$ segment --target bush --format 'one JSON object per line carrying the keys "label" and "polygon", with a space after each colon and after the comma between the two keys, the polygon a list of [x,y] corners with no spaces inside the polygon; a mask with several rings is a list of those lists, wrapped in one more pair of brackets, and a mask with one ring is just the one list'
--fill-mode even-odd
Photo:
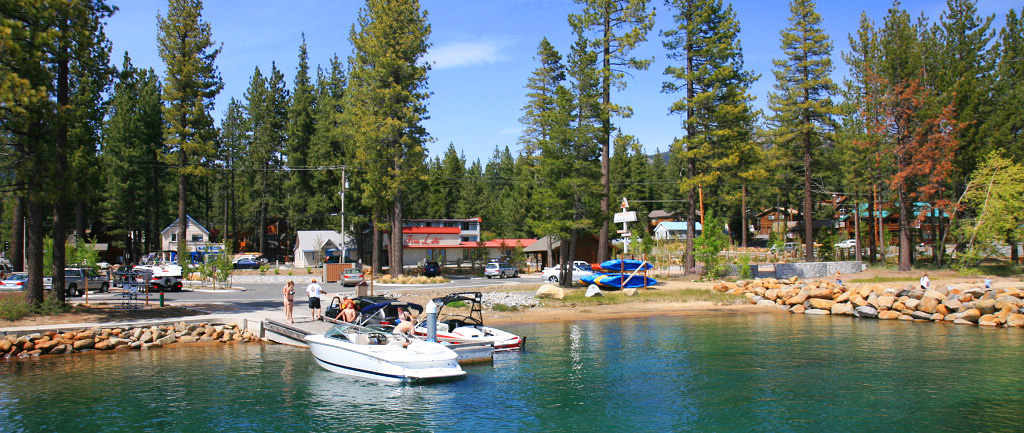
{"label": "bush", "polygon": [[18,320],[32,313],[32,307],[20,297],[9,297],[4,299],[0,299],[0,319],[11,321]]}
{"label": "bush", "polygon": [[720,278],[725,272],[724,260],[719,254],[725,247],[728,243],[728,236],[721,230],[724,226],[724,222],[715,216],[713,211],[708,211],[705,217],[705,223],[703,226],[702,234],[694,240],[695,257],[699,261],[703,263],[706,271],[704,278],[707,280],[714,280]]}
{"label": "bush", "polygon": [[740,278],[744,279],[748,279],[752,278],[752,273],[750,267],[750,255],[744,254],[739,257],[738,261]]}

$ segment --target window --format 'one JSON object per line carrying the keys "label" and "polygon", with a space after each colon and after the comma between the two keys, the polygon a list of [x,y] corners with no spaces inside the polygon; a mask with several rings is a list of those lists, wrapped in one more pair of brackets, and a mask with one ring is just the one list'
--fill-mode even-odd
{"label": "window", "polygon": [[176,233],[172,233],[171,236],[171,242],[175,242],[177,239]]}
{"label": "window", "polygon": [[775,219],[775,215],[769,215],[767,219],[770,221],[774,221]]}
{"label": "window", "polygon": [[203,235],[201,234],[193,234],[191,240],[194,242],[202,242],[203,240]]}

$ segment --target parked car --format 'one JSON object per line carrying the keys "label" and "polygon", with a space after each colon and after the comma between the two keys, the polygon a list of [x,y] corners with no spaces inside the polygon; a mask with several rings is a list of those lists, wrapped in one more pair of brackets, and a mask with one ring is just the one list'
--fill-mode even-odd
{"label": "parked car", "polygon": [[842,248],[852,248],[856,247],[856,240],[854,239],[848,239],[835,244],[835,247]]}
{"label": "parked car", "polygon": [[[101,292],[105,292],[109,290],[109,280],[104,276],[99,275],[96,271],[91,268],[65,268],[64,280],[65,288],[65,296],[80,296],[84,295],[87,288],[90,290],[97,290]],[[45,277],[43,282],[44,290],[52,288],[52,277]]]}
{"label": "parked car", "polygon": [[245,257],[235,261],[233,264],[233,269],[259,269],[261,265],[260,261],[258,259],[249,257]]}
{"label": "parked car", "polygon": [[421,270],[421,276],[431,277],[438,276],[441,274],[441,268],[438,262],[430,261],[425,262]]}
{"label": "parked car", "polygon": [[354,268],[345,269],[341,276],[341,284],[343,287],[350,286],[354,286],[364,282],[365,280],[365,276],[362,269]]}
{"label": "parked car", "polygon": [[501,262],[493,262],[486,264],[484,271],[484,275],[489,279],[493,277],[505,278],[510,276],[513,277],[518,277],[519,273],[518,269],[507,263]]}
{"label": "parked car", "polygon": [[[551,283],[556,284],[560,283],[560,266],[555,266],[553,267],[545,268],[542,273],[542,280]],[[589,266],[584,266],[574,263],[572,271],[572,280],[575,285],[580,282],[582,277],[593,274],[593,272]]]}
{"label": "parked car", "polygon": [[13,269],[9,264],[5,263],[0,263],[0,280],[5,279],[13,274]]}
{"label": "parked car", "polygon": [[0,290],[22,290],[27,282],[27,273],[14,273],[3,280],[0,284]]}

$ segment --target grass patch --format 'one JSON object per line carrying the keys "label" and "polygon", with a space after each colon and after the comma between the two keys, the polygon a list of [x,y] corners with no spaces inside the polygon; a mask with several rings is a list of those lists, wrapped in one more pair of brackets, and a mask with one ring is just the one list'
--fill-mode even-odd
{"label": "grass patch", "polygon": [[433,277],[429,277],[410,275],[401,275],[397,277],[393,277],[389,274],[385,274],[378,279],[377,282],[385,284],[437,284],[451,282],[448,279],[440,276]]}
{"label": "grass patch", "polygon": [[34,306],[25,301],[24,292],[14,292],[4,293],[0,300],[0,319],[8,321],[15,321],[31,315],[49,316],[61,314],[69,312],[74,309],[71,305],[62,303],[51,294],[47,295],[42,303]]}
{"label": "grass patch", "polygon": [[618,291],[611,291],[603,292],[604,296],[598,296],[587,298],[582,291],[567,294],[564,300],[560,301],[567,304],[584,305],[610,305],[630,303],[656,302],[661,303],[708,302],[720,305],[745,304],[749,302],[745,296],[722,293],[701,289],[680,289],[678,290],[639,290],[635,296],[629,297]]}
{"label": "grass patch", "polygon": [[972,268],[970,269],[975,270],[978,272],[968,276],[988,275],[1003,277],[1019,276],[1024,273],[1024,269],[1023,267],[1010,264],[1000,264],[996,265],[981,265],[976,268]]}
{"label": "grass patch", "polygon": [[491,306],[491,310],[498,312],[511,312],[518,311],[520,307],[507,305],[505,304],[498,303]]}

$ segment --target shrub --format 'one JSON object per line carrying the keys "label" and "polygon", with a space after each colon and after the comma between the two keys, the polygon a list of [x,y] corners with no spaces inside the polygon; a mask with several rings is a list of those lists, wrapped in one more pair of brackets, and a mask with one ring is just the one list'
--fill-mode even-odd
{"label": "shrub", "polygon": [[29,304],[24,299],[20,297],[9,297],[4,299],[0,299],[0,319],[11,321],[18,320],[32,313],[32,310]]}
{"label": "shrub", "polygon": [[744,279],[748,279],[752,278],[752,273],[749,265],[750,263],[750,256],[747,254],[743,254],[738,258],[739,272],[740,278]]}

